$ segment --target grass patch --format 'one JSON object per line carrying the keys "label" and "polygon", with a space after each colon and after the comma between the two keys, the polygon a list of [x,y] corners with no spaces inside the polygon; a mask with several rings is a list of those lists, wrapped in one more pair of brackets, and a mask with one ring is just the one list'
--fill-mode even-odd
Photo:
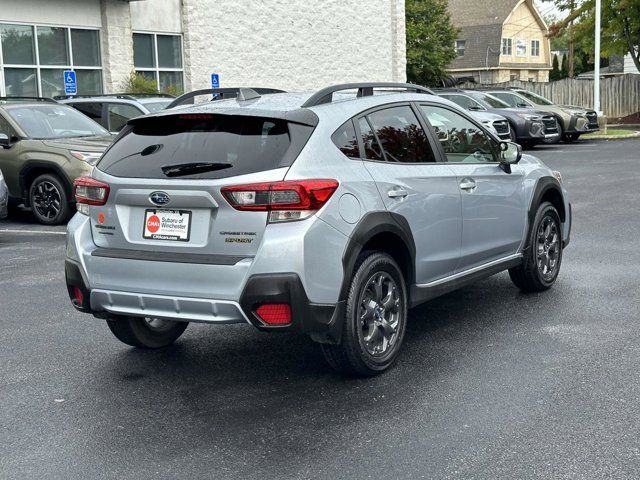
{"label": "grass patch", "polygon": [[633,130],[619,129],[608,129],[605,135],[602,129],[599,132],[587,135],[583,138],[602,139],[610,139],[630,137],[634,137],[639,136],[639,132]]}

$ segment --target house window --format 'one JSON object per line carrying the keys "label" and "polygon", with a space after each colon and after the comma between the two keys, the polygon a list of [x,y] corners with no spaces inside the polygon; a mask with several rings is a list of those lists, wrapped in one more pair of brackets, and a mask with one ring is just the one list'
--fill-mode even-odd
{"label": "house window", "polygon": [[133,33],[134,65],[136,72],[154,80],[159,91],[170,91],[170,93],[180,93],[184,91],[182,51],[182,37],[178,35],[170,35],[150,33]]}
{"label": "house window", "polygon": [[455,44],[456,52],[457,56],[459,57],[464,56],[466,41],[464,40],[456,40]]}
{"label": "house window", "polygon": [[531,43],[531,55],[534,57],[538,57],[540,54],[540,41],[538,40],[532,40]]}
{"label": "house window", "polygon": [[103,86],[99,34],[98,30],[35,25],[0,24],[0,40],[1,44],[0,67],[4,79],[0,84],[0,93],[5,96],[47,96],[64,95],[64,85],[63,74],[64,70],[75,70],[78,86],[78,94],[102,94]]}
{"label": "house window", "polygon": [[502,55],[506,55],[511,56],[512,54],[512,39],[510,38],[503,38],[502,41]]}

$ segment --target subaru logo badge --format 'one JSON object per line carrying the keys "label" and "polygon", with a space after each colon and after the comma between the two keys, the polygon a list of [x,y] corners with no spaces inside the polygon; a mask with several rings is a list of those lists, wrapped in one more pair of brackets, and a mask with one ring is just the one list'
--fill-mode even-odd
{"label": "subaru logo badge", "polygon": [[157,192],[152,192],[149,196],[149,201],[155,205],[160,206],[167,205],[170,201],[170,197],[167,193],[160,191],[155,191]]}

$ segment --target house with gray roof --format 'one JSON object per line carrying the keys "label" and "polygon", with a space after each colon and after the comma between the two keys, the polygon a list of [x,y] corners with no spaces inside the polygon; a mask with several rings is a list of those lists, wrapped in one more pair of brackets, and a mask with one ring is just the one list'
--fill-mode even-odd
{"label": "house with gray roof", "polygon": [[548,27],[535,6],[533,0],[449,0],[449,9],[453,23],[460,31],[455,45],[457,56],[449,66],[448,71],[454,78],[471,78],[479,84],[499,83],[515,80],[539,82],[548,81],[551,68],[550,42],[547,36]]}

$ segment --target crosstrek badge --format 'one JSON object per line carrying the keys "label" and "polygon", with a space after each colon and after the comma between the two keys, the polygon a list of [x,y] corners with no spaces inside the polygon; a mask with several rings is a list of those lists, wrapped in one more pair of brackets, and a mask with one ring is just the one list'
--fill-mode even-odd
{"label": "crosstrek badge", "polygon": [[143,238],[151,240],[177,241],[188,242],[190,238],[190,232],[192,211],[180,210],[148,209],[145,213],[143,228]]}

